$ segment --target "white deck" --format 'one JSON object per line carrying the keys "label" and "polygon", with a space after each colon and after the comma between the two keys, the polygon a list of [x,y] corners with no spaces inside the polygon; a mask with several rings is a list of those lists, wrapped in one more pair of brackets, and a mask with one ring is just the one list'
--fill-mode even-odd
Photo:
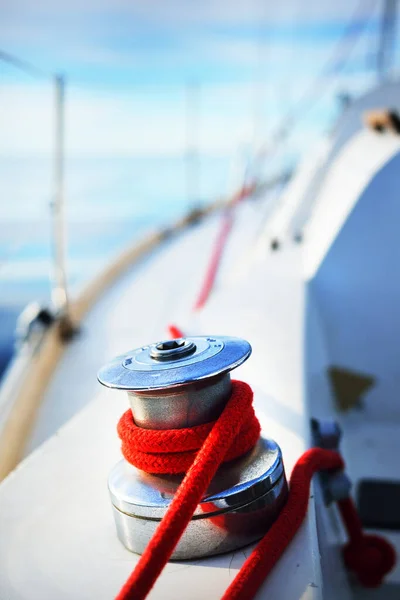
{"label": "white deck", "polygon": [[[264,260],[257,259],[249,251],[247,268],[243,269],[244,257],[235,255],[235,237],[240,235],[241,247],[252,248],[260,222],[253,217],[258,205],[249,204],[240,208],[219,279],[219,284],[205,309],[194,317],[190,309],[202,278],[218,223],[216,218],[170,243],[166,251],[155,255],[116,286],[92,313],[83,333],[68,349],[45,400],[32,446],[45,437],[49,420],[63,420],[91,397],[96,398],[54,436],[27,459],[2,485],[0,495],[0,598],[34,600],[112,598],[131,571],[137,557],[123,548],[116,537],[106,483],[109,471],[120,455],[115,426],[118,418],[128,404],[125,395],[103,389],[96,382],[96,370],[104,360],[137,345],[165,337],[165,324],[174,322],[190,333],[218,333],[243,336],[253,344],[253,357],[234,375],[251,383],[256,393],[256,407],[266,434],[281,443],[288,475],[297,458],[307,446],[307,418],[303,394],[302,351],[302,325],[304,286],[300,278],[298,249],[292,249]],[[265,585],[259,597],[320,598],[322,586],[313,504],[312,500],[307,521]],[[219,598],[241,565],[249,549],[236,553],[193,563],[169,565],[151,594],[150,598],[185,598],[190,587],[192,599]],[[234,274],[235,266],[240,264],[240,276]]]}

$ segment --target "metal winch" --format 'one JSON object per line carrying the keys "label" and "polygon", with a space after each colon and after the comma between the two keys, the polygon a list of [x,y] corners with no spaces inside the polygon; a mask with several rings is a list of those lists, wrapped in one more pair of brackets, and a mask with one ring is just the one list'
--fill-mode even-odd
{"label": "metal winch", "polygon": [[[231,394],[230,371],[242,364],[251,355],[251,346],[244,340],[232,337],[212,336],[201,336],[164,341],[139,348],[118,357],[99,371],[98,378],[103,385],[127,391],[136,426],[151,429],[179,429],[207,423],[218,418]],[[287,486],[280,448],[274,441],[261,437],[254,448],[241,458],[223,464],[218,470],[172,555],[172,559],[190,559],[224,553],[244,546],[262,537],[276,518],[287,498]],[[164,515],[184,475],[152,475],[138,469],[122,459],[111,471],[108,482],[118,537],[129,550],[141,555]]]}

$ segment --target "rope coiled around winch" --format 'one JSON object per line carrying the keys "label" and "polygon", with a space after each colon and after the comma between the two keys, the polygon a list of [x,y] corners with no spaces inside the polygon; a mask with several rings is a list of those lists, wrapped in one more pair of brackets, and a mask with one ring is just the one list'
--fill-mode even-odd
{"label": "rope coiled around winch", "polygon": [[[167,430],[154,430],[141,428],[135,424],[131,410],[127,410],[121,418],[118,424],[118,433],[122,442],[122,452],[125,459],[136,467],[149,473],[160,473],[176,474],[186,472],[192,464],[199,450],[210,434],[214,439],[218,432],[213,432],[214,422],[188,428]],[[222,461],[230,461],[243,455],[254,447],[260,435],[260,425],[255,415],[252,403],[252,395],[247,384],[237,381],[232,381],[232,393],[226,409],[233,426],[232,433],[227,426],[224,434],[230,436],[230,443]],[[237,430],[236,421],[240,421],[240,425],[235,436],[233,432]]]}
{"label": "rope coiled around winch", "polygon": [[[191,458],[192,463],[162,520],[131,575],[117,596],[117,600],[142,600],[147,596],[171,555],[221,463],[226,460],[234,441],[242,438],[241,430],[248,417],[248,411],[242,409],[252,405],[253,392],[247,384],[235,380],[231,397],[220,416],[211,427],[197,454]],[[251,600],[298,530],[307,512],[311,478],[318,471],[335,471],[344,469],[344,462],[339,452],[317,448],[312,448],[304,453],[297,462],[292,471],[288,500],[278,518],[244,564],[236,577],[223,596],[223,600]],[[383,538],[365,535],[352,500],[348,498],[337,503],[350,541],[343,550],[344,560],[349,569],[353,570],[364,585],[373,586],[379,585],[384,577],[392,568],[395,563],[395,553],[391,545]],[[125,414],[120,421],[119,434],[123,433],[124,456],[127,452],[132,429]],[[152,433],[160,436],[159,444],[151,436],[146,442],[146,448],[152,450],[163,445],[162,440],[166,434],[165,430],[157,431]],[[149,452],[162,462],[171,449],[169,444],[167,452]],[[176,460],[186,454],[176,450]],[[142,452],[145,446],[143,441]]]}

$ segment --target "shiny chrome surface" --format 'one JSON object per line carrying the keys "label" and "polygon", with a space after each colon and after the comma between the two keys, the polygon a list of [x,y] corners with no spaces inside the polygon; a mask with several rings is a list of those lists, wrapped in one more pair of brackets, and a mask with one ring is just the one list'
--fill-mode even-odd
{"label": "shiny chrome surface", "polygon": [[[247,545],[261,538],[270,527],[277,517],[287,498],[287,484],[284,472],[273,487],[262,496],[255,498],[246,504],[214,513],[208,513],[204,516],[195,516],[190,522],[171,556],[171,560],[184,560],[216,555],[234,550]],[[113,506],[113,510],[118,537],[127,549],[138,554],[142,554],[160,522],[158,519],[150,519],[128,515]]]}
{"label": "shiny chrome surface", "polygon": [[245,361],[251,353],[251,347],[246,341],[236,338],[199,336],[158,342],[139,348],[119,357],[100,370],[98,377],[100,382],[110,387],[127,390],[132,411],[137,425],[150,429],[166,429],[190,427],[215,420],[221,413],[231,393],[231,386],[229,371]]}
{"label": "shiny chrome surface", "polygon": [[[204,499],[196,509],[195,516],[201,518],[208,514],[222,511],[247,504],[257,497],[261,497],[273,488],[278,479],[282,476],[283,470],[281,451],[274,441],[261,437],[254,449],[242,458],[224,464],[220,467],[212,481]],[[165,513],[184,475],[152,475],[139,470],[122,459],[113,469],[110,474],[108,484],[112,502],[118,509],[129,515],[160,520]]]}
{"label": "shiny chrome surface", "polygon": [[[229,551],[250,543],[262,537],[272,524],[287,498],[287,487],[280,448],[272,441],[262,437],[252,452],[237,460],[222,465],[211,482],[208,492],[197,508],[174,552],[171,559],[186,559],[212,555]],[[144,473],[124,461],[120,461],[110,474],[109,487],[118,536],[122,543],[130,550],[137,553],[142,553],[171,502],[183,476],[155,476]]]}
{"label": "shiny chrome surface", "polygon": [[251,345],[246,341],[238,338],[221,336],[191,336],[183,339],[188,343],[193,343],[196,348],[192,354],[169,360],[159,360],[153,356],[156,346],[166,342],[160,342],[136,349],[118,357],[102,368],[98,374],[98,381],[108,387],[129,391],[161,390],[191,383],[226,373],[241,365],[251,355]]}
{"label": "shiny chrome surface", "polygon": [[129,402],[137,425],[144,428],[153,429],[176,429],[194,426],[215,420],[219,417],[231,394],[231,382],[229,373],[184,386],[180,386],[166,390],[161,394],[159,390],[144,392],[128,392]]}

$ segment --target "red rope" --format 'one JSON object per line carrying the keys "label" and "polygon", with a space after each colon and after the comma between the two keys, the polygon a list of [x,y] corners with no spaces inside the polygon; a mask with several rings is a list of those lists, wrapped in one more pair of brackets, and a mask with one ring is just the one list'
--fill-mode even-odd
{"label": "red rope", "polygon": [[[223,596],[222,600],[250,600],[255,594],[297,532],[306,514],[308,503],[311,478],[317,471],[342,469],[345,465],[341,456],[338,452],[317,448],[312,448],[304,453],[294,466],[290,480],[290,493],[286,504],[276,521],[243,565],[238,574]],[[374,535],[365,535],[353,500],[349,497],[338,502],[338,507],[350,541],[343,547],[343,556],[346,566],[357,575],[359,582],[366,587],[375,587],[381,584],[385,575],[391,571],[396,561],[395,551],[392,545],[382,537]]]}
{"label": "red rope", "polygon": [[170,334],[171,339],[176,339],[180,338],[185,337],[185,336],[182,330],[176,326],[174,325],[170,325],[166,328],[168,329],[169,336]]}
{"label": "red rope", "polygon": [[199,295],[194,306],[194,310],[200,310],[204,306],[208,299],[214,284],[228,237],[233,225],[234,219],[232,207],[229,207],[224,213],[220,230],[217,237],[213,251]]}
{"label": "red rope", "polygon": [[[186,444],[192,449],[206,436],[187,473],[177,491],[165,515],[131,575],[118,595],[116,600],[141,600],[146,597],[167,562],[222,461],[226,460],[235,439],[242,437],[243,424],[247,419],[254,394],[246,383],[235,381],[233,385],[233,392],[224,410],[207,434],[203,430],[199,440],[193,428],[186,430],[187,442],[180,438],[175,449],[177,456],[182,456],[179,449]],[[298,530],[306,514],[309,498],[310,481],[314,473],[321,470],[335,470],[344,468],[343,460],[339,453],[314,447],[303,454],[293,469],[290,481],[290,491],[288,501],[276,521],[252,553],[224,595],[222,600],[251,600]],[[349,542],[344,549],[345,564],[358,575],[360,581],[365,585],[378,585],[393,566],[395,559],[394,551],[390,544],[377,536],[366,536],[362,533],[360,521],[351,500],[339,501],[339,508],[349,536]],[[177,432],[154,431],[148,436],[140,437],[131,419],[124,414],[119,426],[119,432],[123,439],[123,445],[129,445],[134,437],[138,436],[134,444],[142,443],[141,451],[157,456],[157,464],[174,449],[173,440]],[[159,452],[166,443],[166,452]]]}
{"label": "red rope", "polygon": [[396,554],[392,545],[387,542],[384,538],[376,535],[367,535],[363,533],[360,519],[356,508],[351,498],[347,498],[342,500],[338,501],[338,507],[345,526],[348,533],[349,541],[343,549],[343,557],[347,568],[355,573],[360,583],[366,587],[377,587],[382,584],[384,577],[394,566],[396,562]]}
{"label": "red rope", "polygon": [[[193,307],[193,311],[197,311],[202,309],[208,300],[214,286],[226,244],[234,222],[234,209],[238,203],[252,194],[256,188],[255,184],[247,186],[243,186],[236,195],[234,195],[224,212],[222,216],[222,223],[215,242],[210,261],[197,298]],[[167,327],[172,340],[183,336],[181,329],[173,324]]]}
{"label": "red rope", "polygon": [[216,240],[209,264],[197,299],[194,306],[195,311],[202,309],[206,303],[211,293],[218,272],[225,247],[234,222],[234,210],[237,204],[252,194],[256,188],[256,184],[245,185],[234,195],[223,214],[221,227]]}
{"label": "red rope", "polygon": [[[131,410],[127,410],[122,416],[118,425],[118,433],[122,441],[122,452],[125,459],[138,468],[150,473],[166,473],[173,474],[186,472],[192,464],[198,452],[214,427],[214,422],[188,428],[168,430],[154,430],[141,428],[135,424]],[[231,440],[230,446],[223,460],[227,461],[237,458],[252,449],[258,440],[260,433],[260,425],[255,415],[252,403],[252,394],[248,393],[246,384],[234,381],[232,385],[232,393],[230,402],[237,406],[236,410],[240,415],[241,425],[235,438]]]}
{"label": "red rope", "polygon": [[[247,186],[245,185],[234,195],[223,213],[221,226],[216,239],[204,279],[201,286],[199,294],[193,307],[194,311],[202,309],[206,303],[213,289],[220,265],[225,247],[234,222],[234,210],[237,204],[254,193],[257,185],[253,184]],[[172,338],[183,337],[181,330],[174,325],[169,325],[168,329]]]}
{"label": "red rope", "polygon": [[257,591],[295,535],[304,519],[308,507],[310,483],[313,475],[320,470],[333,470],[342,469],[344,465],[342,457],[337,452],[316,448],[312,448],[304,453],[294,466],[290,479],[290,491],[287,503],[270,529],[245,562],[237,575],[223,596],[223,600],[249,600],[254,597]]}
{"label": "red rope", "polygon": [[135,569],[125,584],[117,597],[118,600],[139,600],[146,597],[171,555],[193,514],[198,504],[204,495],[213,477],[226,455],[233,441],[240,431],[243,421],[243,404],[251,404],[253,396],[251,388],[243,382],[234,382],[234,392],[214,426],[205,440],[194,461],[178,489],[165,515],[137,564]]}

